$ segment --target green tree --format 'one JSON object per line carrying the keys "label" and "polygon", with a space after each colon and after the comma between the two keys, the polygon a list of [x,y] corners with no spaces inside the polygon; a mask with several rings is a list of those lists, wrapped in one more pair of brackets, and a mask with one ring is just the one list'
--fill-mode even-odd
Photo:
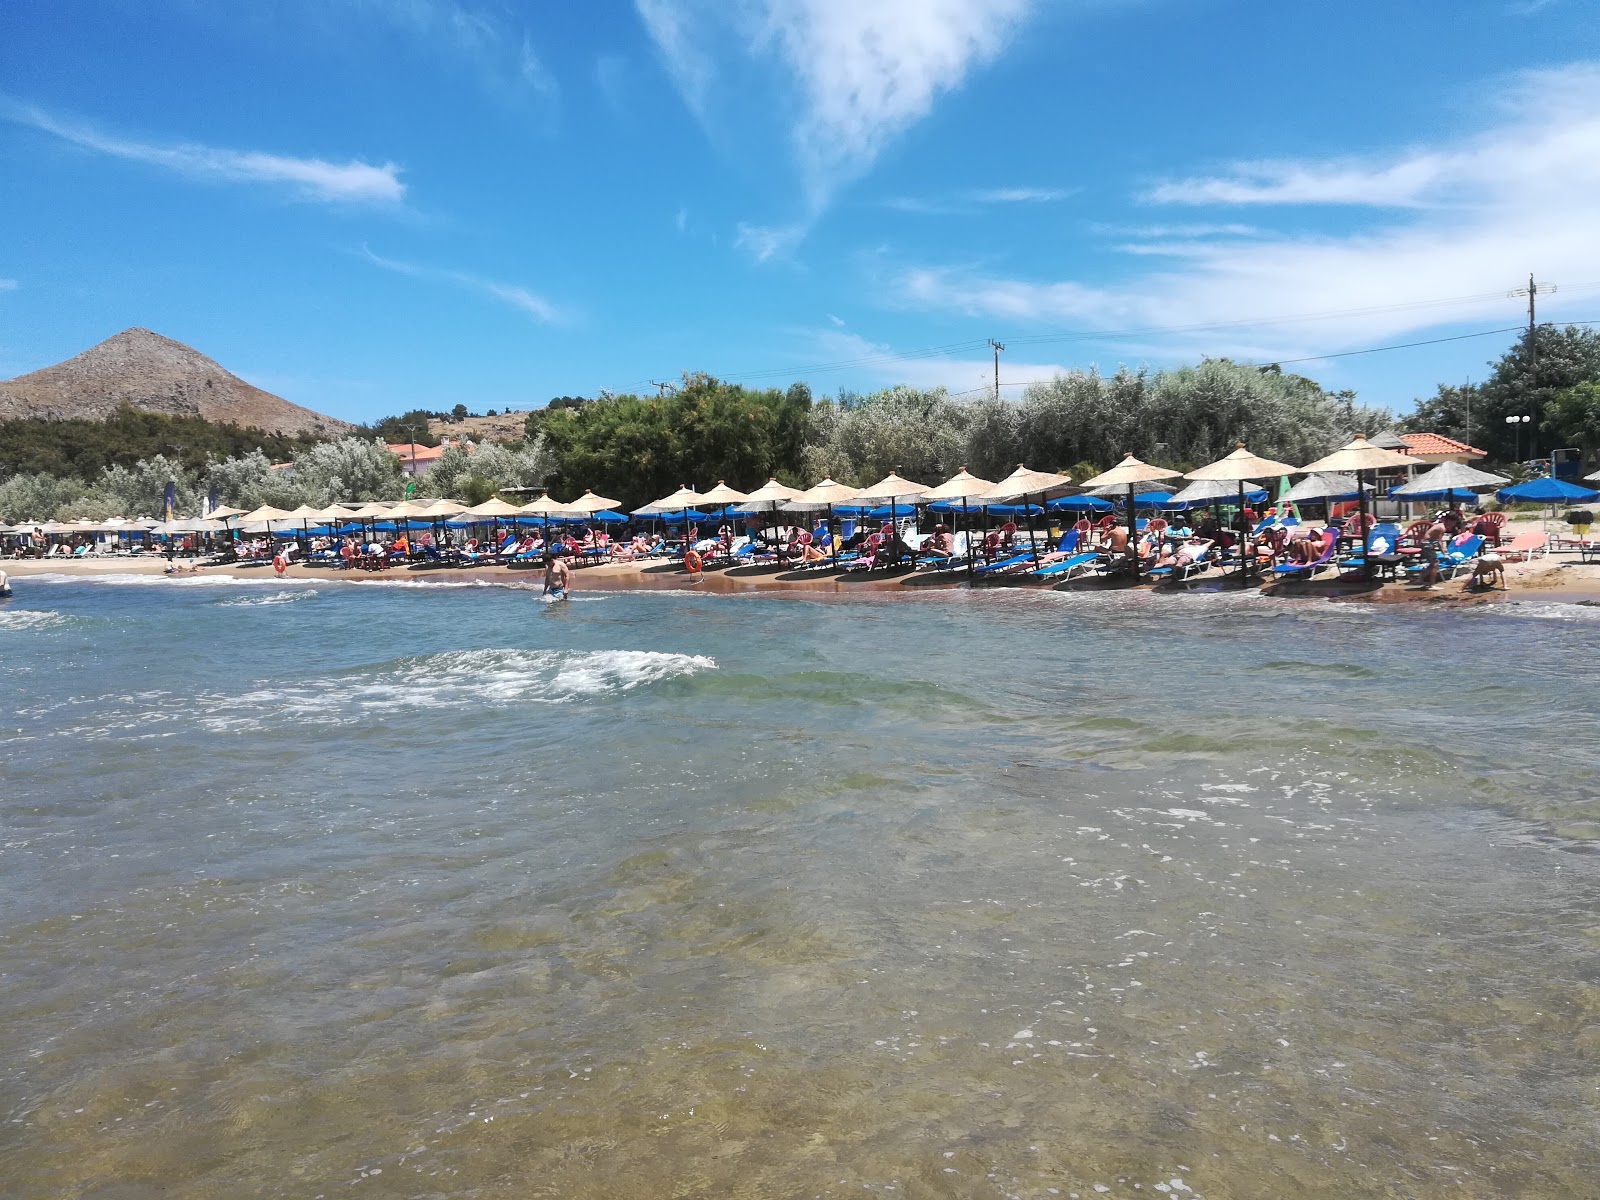
{"label": "green tree", "polygon": [[1537,432],[1545,430],[1546,408],[1559,394],[1584,383],[1600,381],[1600,331],[1547,325],[1537,327],[1532,339],[1525,335],[1493,365],[1491,376],[1478,388],[1482,403],[1473,405],[1475,432],[1470,441],[1499,462],[1507,462],[1516,454],[1517,432],[1505,421],[1508,416],[1529,415],[1531,439],[1523,435],[1522,454],[1530,458],[1550,449],[1548,435],[1541,439]]}
{"label": "green tree", "polygon": [[1459,385],[1440,384],[1434,396],[1417,402],[1416,409],[1399,424],[1407,432],[1434,432],[1482,449],[1482,443],[1474,440],[1481,436],[1479,421],[1483,407],[1480,389],[1473,384]]}
{"label": "green tree", "polygon": [[1553,447],[1578,446],[1581,451],[1581,462],[1586,465],[1591,463],[1600,444],[1600,382],[1591,381],[1578,384],[1555,394],[1545,406],[1543,429],[1550,435]]}

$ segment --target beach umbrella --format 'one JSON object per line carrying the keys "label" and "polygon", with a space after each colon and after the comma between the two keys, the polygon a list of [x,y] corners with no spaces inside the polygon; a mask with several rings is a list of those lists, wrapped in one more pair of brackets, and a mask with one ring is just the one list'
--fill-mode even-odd
{"label": "beach umbrella", "polygon": [[770,478],[767,482],[746,497],[743,503],[735,507],[734,512],[755,515],[765,514],[771,517],[775,514],[779,506],[793,500],[801,494],[799,490],[780,483],[774,478]]}
{"label": "beach umbrella", "polygon": [[890,508],[889,519],[895,535],[898,539],[897,504],[900,499],[916,500],[930,490],[929,486],[899,476],[894,470],[874,485],[859,490],[856,497],[857,502],[865,504],[879,504],[887,502]]}
{"label": "beach umbrella", "polygon": [[[783,506],[787,511],[808,512],[827,509],[827,520],[831,531],[834,505],[853,503],[860,495],[857,489],[838,483],[830,478],[825,479],[803,491]],[[837,549],[833,549],[834,566],[838,563]]]}
{"label": "beach umbrella", "polygon": [[272,533],[271,525],[275,521],[282,521],[290,519],[290,512],[270,506],[262,506],[239,517],[239,525],[242,530],[245,526],[263,525],[270,540]]}
{"label": "beach umbrella", "polygon": [[703,509],[716,508],[720,518],[725,521],[727,510],[730,506],[745,502],[748,498],[747,494],[730,487],[724,481],[719,479],[714,487],[705,493],[700,494],[697,503]]}
{"label": "beach umbrella", "polygon": [[[1308,475],[1280,496],[1280,501],[1293,503],[1315,501],[1334,501],[1354,499],[1358,496],[1358,485],[1356,477],[1352,474],[1319,472]],[[1371,488],[1361,484],[1363,490],[1370,494]]]}
{"label": "beach umbrella", "polygon": [[591,491],[586,489],[582,495],[566,506],[573,511],[590,514],[616,508],[620,501],[600,496]]}
{"label": "beach umbrella", "polygon": [[1496,498],[1505,503],[1516,502],[1530,502],[1555,504],[1568,503],[1590,503],[1600,498],[1600,492],[1582,487],[1551,476],[1545,476],[1496,491]]}
{"label": "beach umbrella", "polygon": [[[1393,467],[1408,468],[1416,466],[1416,459],[1404,454],[1373,445],[1365,436],[1358,435],[1343,447],[1301,468],[1304,473],[1322,472],[1353,473],[1359,483],[1365,483],[1362,472]],[[1364,552],[1366,544],[1367,489],[1363,486],[1357,490],[1358,509],[1362,547]],[[1370,572],[1370,567],[1363,567],[1363,574]]]}
{"label": "beach umbrella", "polygon": [[498,523],[501,518],[514,518],[521,514],[520,508],[498,497],[494,497],[482,503],[466,509],[461,515],[476,521],[487,519],[492,522],[494,543],[499,544]]}
{"label": "beach umbrella", "polygon": [[1446,461],[1407,482],[1389,490],[1388,494],[1391,498],[1412,500],[1447,500],[1453,503],[1461,500],[1473,498],[1475,493],[1510,482],[1506,477],[1479,470],[1455,461]]}
{"label": "beach umbrella", "polygon": [[634,512],[634,515],[664,515],[673,512],[680,512],[685,514],[683,522],[685,526],[685,553],[689,548],[687,513],[700,502],[703,495],[686,486],[681,486],[677,491]]}
{"label": "beach umbrella", "polygon": [[1199,481],[1233,482],[1237,489],[1238,506],[1241,518],[1241,560],[1242,576],[1247,579],[1253,567],[1253,556],[1245,542],[1250,532],[1242,519],[1245,508],[1245,481],[1281,476],[1292,472],[1296,469],[1288,464],[1264,458],[1248,451],[1244,443],[1239,442],[1233,452],[1221,459],[1186,473],[1183,478]]}
{"label": "beach umbrella", "polygon": [[[1219,480],[1198,480],[1190,483],[1178,492],[1171,495],[1166,502],[1166,507],[1175,508],[1198,506],[1216,500],[1236,498],[1236,488],[1227,481]],[[1268,492],[1264,489],[1259,488],[1245,491],[1246,501],[1259,502],[1266,500]]]}
{"label": "beach umbrella", "polygon": [[1600,481],[1600,470],[1594,473],[1584,477],[1585,481]]}
{"label": "beach umbrella", "polygon": [[[1012,473],[995,484],[986,498],[986,506],[1021,499],[1025,504],[1030,496],[1036,496],[1042,506],[1049,498],[1051,493],[1059,495],[1072,486],[1072,478],[1063,474],[1028,469],[1020,463]],[[1036,567],[1039,559],[1033,524],[1030,518],[1029,529],[1030,548]]]}
{"label": "beach umbrella", "polygon": [[1118,486],[1126,488],[1128,504],[1130,561],[1137,564],[1136,527],[1136,485],[1143,483],[1153,483],[1180,477],[1180,472],[1154,466],[1138,459],[1129,451],[1123,461],[1109,470],[1083,482],[1083,488],[1090,489]]}
{"label": "beach umbrella", "polygon": [[970,577],[975,569],[971,539],[969,504],[972,499],[981,499],[992,491],[995,484],[970,474],[964,465],[953,477],[923,493],[923,500],[934,504],[947,504],[960,500],[964,524],[967,528],[967,564]]}

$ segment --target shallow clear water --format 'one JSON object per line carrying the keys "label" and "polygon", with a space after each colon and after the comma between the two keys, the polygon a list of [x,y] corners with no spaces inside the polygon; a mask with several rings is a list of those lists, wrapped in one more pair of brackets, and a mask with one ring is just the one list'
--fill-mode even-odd
{"label": "shallow clear water", "polygon": [[1600,610],[1551,606],[1427,613],[1249,597],[953,593],[843,601],[600,593],[550,607],[525,590],[158,580],[25,582],[0,613],[0,878],[0,1192],[21,1198],[277,1196],[580,1197],[1019,1196],[1559,1197],[1600,1191],[1594,1119],[1600,1046],[1600,730]]}

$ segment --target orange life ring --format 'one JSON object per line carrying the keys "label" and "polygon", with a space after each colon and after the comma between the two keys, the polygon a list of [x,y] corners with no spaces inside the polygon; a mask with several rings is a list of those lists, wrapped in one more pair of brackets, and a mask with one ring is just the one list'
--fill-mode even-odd
{"label": "orange life ring", "polygon": [[691,573],[700,573],[703,566],[703,560],[700,554],[692,548],[686,551],[684,558],[684,564],[687,570]]}
{"label": "orange life ring", "polygon": [[281,554],[276,554],[272,561],[273,568],[276,574],[280,576],[285,575],[288,565],[288,560]]}

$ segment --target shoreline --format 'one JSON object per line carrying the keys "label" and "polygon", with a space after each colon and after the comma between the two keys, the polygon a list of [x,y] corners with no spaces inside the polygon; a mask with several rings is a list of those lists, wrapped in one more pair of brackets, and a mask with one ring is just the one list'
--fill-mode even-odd
{"label": "shoreline", "polygon": [[[697,581],[673,563],[608,563],[574,570],[573,591],[670,591],[831,599],[860,594],[883,596],[955,591],[1103,593],[1125,592],[1222,594],[1254,590],[1273,599],[1466,607],[1530,597],[1549,602],[1600,605],[1600,563],[1585,564],[1552,555],[1506,565],[1506,587],[1477,592],[1466,589],[1467,576],[1440,583],[1433,591],[1421,591],[1401,583],[1365,584],[1329,578],[1242,588],[1218,575],[1198,575],[1185,584],[1110,584],[1092,579],[1057,585],[1019,583],[970,586],[962,570],[938,574],[904,572],[864,578],[827,570],[804,574],[760,568],[705,571]],[[372,573],[294,565],[280,578],[268,564],[205,567],[174,580],[215,577],[264,582],[320,582],[352,585],[398,582],[538,588],[542,582],[542,570],[502,566],[401,568]],[[94,577],[133,575],[166,578],[167,559],[149,558],[14,560],[0,566],[14,582],[44,575]]]}

